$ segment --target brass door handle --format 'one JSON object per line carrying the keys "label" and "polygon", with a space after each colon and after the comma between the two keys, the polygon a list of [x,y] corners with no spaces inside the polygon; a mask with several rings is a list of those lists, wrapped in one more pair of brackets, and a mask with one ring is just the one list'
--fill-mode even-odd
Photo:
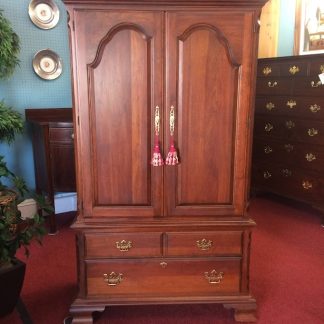
{"label": "brass door handle", "polygon": [[303,188],[306,190],[312,189],[312,182],[308,180],[304,180],[302,183]]}
{"label": "brass door handle", "polygon": [[318,130],[314,128],[310,128],[312,129],[308,129],[308,135],[312,137],[318,135]]}
{"label": "brass door handle", "polygon": [[272,73],[272,71],[271,67],[268,67],[268,66],[262,69],[264,70],[262,71],[265,76],[267,76]]}
{"label": "brass door handle", "polygon": [[222,280],[224,276],[224,273],[222,272],[217,272],[214,268],[213,270],[209,272],[205,272],[205,277],[210,284],[219,284]]}
{"label": "brass door handle", "polygon": [[269,171],[264,171],[263,175],[265,179],[269,179],[272,175]]}
{"label": "brass door handle", "polygon": [[118,274],[114,272],[111,272],[109,275],[105,273],[104,276],[104,280],[107,284],[109,286],[115,286],[121,283],[123,279],[123,274],[121,273]]}
{"label": "brass door handle", "polygon": [[321,107],[319,105],[315,104],[313,106],[312,104],[309,108],[312,113],[318,113],[316,112],[320,111]]}
{"label": "brass door handle", "polygon": [[291,100],[287,101],[286,105],[291,109],[293,109],[297,104],[298,103],[294,100]]}
{"label": "brass door handle", "polygon": [[316,159],[316,158],[315,154],[311,153],[307,153],[305,156],[306,160],[309,162],[311,162]]}
{"label": "brass door handle", "polygon": [[204,237],[202,240],[198,240],[196,243],[198,248],[202,250],[208,250],[212,247],[213,243],[213,241],[205,239]]}
{"label": "brass door handle", "polygon": [[290,73],[290,74],[294,75],[300,71],[299,67],[294,65],[295,66],[290,67],[289,71]]}
{"label": "brass door handle", "polygon": [[272,153],[273,150],[272,149],[270,146],[265,146],[264,148],[264,152],[267,154]]}
{"label": "brass door handle", "polygon": [[271,87],[272,88],[277,86],[278,84],[278,82],[276,81],[273,82],[269,81],[268,83],[268,87]]}
{"label": "brass door handle", "polygon": [[293,121],[289,120],[288,122],[287,120],[285,124],[288,129],[291,129],[295,127],[295,123]]}
{"label": "brass door handle", "polygon": [[270,123],[266,123],[264,128],[266,132],[269,132],[274,128],[272,124]]}
{"label": "brass door handle", "polygon": [[266,104],[266,109],[270,111],[275,108],[275,105],[271,102],[267,103]]}
{"label": "brass door handle", "polygon": [[119,242],[118,240],[116,243],[116,247],[119,251],[124,252],[125,252],[129,251],[132,247],[132,242],[130,241],[123,240]]}
{"label": "brass door handle", "polygon": [[311,87],[316,88],[320,86],[321,85],[322,85],[321,81],[314,82],[316,81],[311,81]]}

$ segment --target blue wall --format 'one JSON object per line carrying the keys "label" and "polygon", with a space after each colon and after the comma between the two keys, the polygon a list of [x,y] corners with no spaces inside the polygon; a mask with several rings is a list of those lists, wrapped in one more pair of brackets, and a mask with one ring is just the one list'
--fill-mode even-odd
{"label": "blue wall", "polygon": [[278,44],[277,55],[280,56],[288,56],[293,55],[294,39],[295,17],[295,12],[296,0],[281,0],[280,9]]}
{"label": "blue wall", "polygon": [[[60,19],[58,24],[53,29],[47,30],[40,29],[31,22],[28,13],[28,7],[31,0],[0,0],[0,9],[2,9],[6,18],[10,20],[15,31],[19,35],[21,42],[20,63],[11,79],[4,81],[0,80],[0,100],[4,99],[6,103],[22,113],[23,117],[26,108],[54,108],[71,107],[71,92],[70,69],[68,37],[67,22],[66,24],[67,16],[63,3],[59,0],[54,0],[60,11]],[[12,169],[19,175],[24,177],[27,183],[30,188],[35,188],[35,182],[31,138],[27,129],[23,136],[18,136],[15,142],[9,146],[0,143],[0,155],[5,155],[8,166]],[[63,72],[58,79],[49,81],[39,78],[34,72],[32,66],[32,59],[37,51],[48,48],[53,50],[62,58],[63,64]]]}

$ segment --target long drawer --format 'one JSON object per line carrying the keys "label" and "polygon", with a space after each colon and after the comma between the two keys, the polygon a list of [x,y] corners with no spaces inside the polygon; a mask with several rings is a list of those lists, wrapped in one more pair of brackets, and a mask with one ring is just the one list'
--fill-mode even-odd
{"label": "long drawer", "polygon": [[86,269],[87,277],[86,282],[88,296],[105,296],[111,299],[118,299],[119,296],[172,296],[204,296],[230,294],[236,294],[240,291],[241,265],[241,258],[213,259],[174,259],[162,258],[160,259],[140,259],[132,260],[128,259],[118,260],[96,260],[86,261]]}
{"label": "long drawer", "polygon": [[283,165],[258,164],[256,162],[253,166],[252,174],[254,187],[261,189],[265,189],[278,194],[288,197],[311,203],[315,205],[322,205],[324,200],[324,177],[319,177],[314,173],[308,172],[300,168]]}

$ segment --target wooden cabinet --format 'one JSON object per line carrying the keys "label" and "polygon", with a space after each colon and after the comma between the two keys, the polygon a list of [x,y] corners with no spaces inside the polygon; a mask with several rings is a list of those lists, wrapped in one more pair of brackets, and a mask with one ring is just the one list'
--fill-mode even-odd
{"label": "wooden cabinet", "polygon": [[[48,109],[25,109],[26,120],[31,124],[32,132],[32,138],[34,158],[36,188],[37,192],[47,194],[54,207],[54,196],[56,192],[76,192],[74,145],[74,135],[72,117],[72,108],[50,108]],[[49,216],[50,234],[56,233],[56,227],[55,212]]]}
{"label": "wooden cabinet", "polygon": [[[252,130],[251,124],[256,66],[257,21],[260,8],[265,1],[151,1],[105,1],[65,0],[70,18],[72,61],[73,66],[79,215],[73,227],[77,230],[79,293],[70,310],[74,318],[72,323],[92,323],[91,312],[103,310],[106,305],[123,304],[186,303],[223,303],[226,307],[235,308],[236,320],[253,320],[256,303],[249,290],[249,253],[251,229],[255,225],[246,212],[249,183],[249,170]],[[159,144],[163,158],[167,155],[171,141],[170,130],[170,110],[173,105],[175,112],[174,138],[180,161],[178,165],[154,166],[150,163],[153,151],[155,131],[155,113],[159,111]]]}
{"label": "wooden cabinet", "polygon": [[306,203],[323,210],[324,192],[324,99],[323,94],[324,88],[320,81],[318,75],[324,72],[324,54],[266,59],[259,59],[258,64],[258,71],[256,101],[256,109],[253,157],[253,174],[252,185],[256,189],[275,193],[279,195]]}

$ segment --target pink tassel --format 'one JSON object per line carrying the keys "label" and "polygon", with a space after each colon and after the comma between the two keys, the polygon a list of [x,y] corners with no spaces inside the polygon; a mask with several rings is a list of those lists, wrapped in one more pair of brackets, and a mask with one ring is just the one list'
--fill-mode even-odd
{"label": "pink tassel", "polygon": [[179,160],[178,158],[176,149],[175,149],[173,137],[171,137],[170,142],[170,147],[169,152],[165,161],[165,164],[168,165],[175,165],[179,164]]}
{"label": "pink tassel", "polygon": [[155,142],[153,152],[153,156],[151,160],[151,164],[154,166],[162,166],[164,163],[160,150],[159,145],[158,139],[158,135],[156,133],[155,138]]}

